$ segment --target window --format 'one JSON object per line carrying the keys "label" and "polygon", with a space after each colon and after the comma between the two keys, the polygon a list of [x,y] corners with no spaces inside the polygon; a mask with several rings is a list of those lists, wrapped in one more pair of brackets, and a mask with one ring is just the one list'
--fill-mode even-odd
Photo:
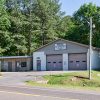
{"label": "window", "polygon": [[35,59],[40,59],[40,57],[38,57]]}
{"label": "window", "polygon": [[63,63],[61,61],[58,63]]}
{"label": "window", "polygon": [[83,61],[81,62],[85,62],[87,61]]}
{"label": "window", "polygon": [[73,61],[70,61],[70,63],[73,63]]}
{"label": "window", "polygon": [[79,62],[81,61],[77,61],[75,62]]}
{"label": "window", "polygon": [[27,67],[27,63],[25,62],[21,62],[21,67]]}

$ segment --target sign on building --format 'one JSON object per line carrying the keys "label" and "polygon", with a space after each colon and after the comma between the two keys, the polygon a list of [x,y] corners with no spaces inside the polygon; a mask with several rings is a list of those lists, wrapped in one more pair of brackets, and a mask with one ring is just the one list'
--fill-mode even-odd
{"label": "sign on building", "polygon": [[67,47],[65,43],[59,43],[55,44],[55,50],[65,50]]}

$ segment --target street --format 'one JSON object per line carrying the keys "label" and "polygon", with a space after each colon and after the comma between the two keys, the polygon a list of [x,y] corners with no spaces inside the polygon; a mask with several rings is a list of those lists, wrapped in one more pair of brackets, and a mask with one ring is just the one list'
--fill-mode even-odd
{"label": "street", "polygon": [[0,86],[0,100],[14,100],[12,99],[17,100],[100,100],[100,93],[96,92],[84,91],[78,91],[63,89],[57,89],[49,88],[33,87],[26,87],[28,86],[24,87],[26,86],[21,87],[5,86]]}
{"label": "street", "polygon": [[[67,100],[67,98],[60,98],[54,97],[42,96],[31,94],[30,94],[16,93],[3,91],[0,91],[0,100],[48,100],[46,99],[51,100]],[[68,98],[68,100],[69,100],[69,99]]]}
{"label": "street", "polygon": [[92,91],[81,90],[77,89],[78,90],[74,89],[59,89],[55,87],[56,88],[49,88],[39,87],[27,86],[25,83],[25,81],[30,80],[34,80],[37,76],[37,79],[41,80],[42,76],[47,75],[56,74],[60,73],[58,74],[69,73],[67,72],[16,72],[8,73],[10,72],[6,73],[4,72],[3,74],[2,72],[2,77],[0,77],[0,100],[14,100],[12,99],[17,100],[100,100],[100,92]]}

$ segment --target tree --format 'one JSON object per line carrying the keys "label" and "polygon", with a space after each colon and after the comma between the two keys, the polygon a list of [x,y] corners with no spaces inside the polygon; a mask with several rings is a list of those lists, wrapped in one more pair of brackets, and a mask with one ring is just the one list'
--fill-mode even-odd
{"label": "tree", "polygon": [[[100,25],[98,22],[100,21],[98,20],[100,20],[98,16],[100,16],[100,14],[97,12],[100,12],[96,5],[95,5],[91,3],[87,4],[85,4],[80,7],[79,10],[74,13],[73,18],[74,18],[76,27],[73,29],[75,31],[71,31],[73,32],[69,35],[70,39],[72,36],[72,40],[87,44],[89,43],[89,24],[88,21],[89,23],[89,18],[92,17],[93,17],[93,22],[96,26],[96,28],[98,24]],[[93,37],[93,45],[98,47],[98,45],[94,44],[97,42],[95,41],[99,41],[100,40],[96,40],[99,38],[97,34],[99,34],[100,32],[97,28],[95,29],[94,28]]]}
{"label": "tree", "polygon": [[36,47],[37,42],[36,44],[35,41],[36,43],[36,35],[38,31],[38,18],[34,13],[34,1],[30,0],[23,0],[23,4],[22,8],[21,12],[22,10],[23,19],[22,24],[23,22],[22,29],[22,33],[25,37],[26,38],[26,42],[27,54],[30,55],[31,55],[33,51]]}
{"label": "tree", "polygon": [[94,23],[96,27],[95,26],[93,37],[93,42],[94,40],[93,45],[100,48],[100,27],[99,29],[100,25],[100,7],[97,7],[97,12],[94,17]]}
{"label": "tree", "polygon": [[93,45],[97,47],[100,47],[100,37],[99,39],[100,33],[100,27],[99,29],[100,23],[100,7],[98,7],[95,5],[91,3],[82,5],[79,9],[80,10],[76,11],[72,17],[70,16],[64,16],[64,12],[61,12],[60,9],[61,3],[60,5],[59,0],[4,0],[6,1],[2,0],[0,2],[1,6],[0,7],[0,15],[1,13],[0,22],[0,40],[2,41],[0,44],[0,53],[4,55],[31,55],[34,50],[40,46],[46,44],[51,41],[58,38],[62,38],[87,44],[88,44],[89,36],[89,26],[87,22],[89,21],[89,17],[92,16],[93,18],[93,23],[95,23],[96,27],[94,30],[93,39]]}
{"label": "tree", "polygon": [[42,46],[43,45],[49,42],[49,41],[54,39],[57,38],[57,34],[56,31],[57,27],[56,26],[58,25],[57,21],[58,23],[60,19],[62,14],[60,11],[60,7],[59,0],[35,0],[34,6],[35,4],[34,9],[34,14],[39,18],[40,22],[40,27],[39,25],[40,30],[39,35],[41,42]]}
{"label": "tree", "polygon": [[8,31],[7,33],[7,29],[11,26],[10,25],[9,17],[6,11],[6,9],[4,5],[5,1],[4,0],[0,0],[0,55],[2,55],[2,53],[8,50],[9,50],[10,43],[11,39],[10,41],[10,35]]}
{"label": "tree", "polygon": [[65,16],[60,19],[62,20],[59,20],[59,23],[56,30],[57,32],[57,34],[59,38],[63,38],[68,39],[69,33],[71,33],[71,29],[72,31],[74,26],[75,26],[73,20],[74,19],[70,16]]}
{"label": "tree", "polygon": [[7,11],[10,17],[11,27],[7,30],[10,32],[12,41],[11,43],[10,50],[6,52],[10,52],[8,53],[10,54],[7,53],[7,55],[20,55],[26,54],[27,50],[25,44],[26,44],[25,37],[22,33],[22,29],[23,21],[22,23],[23,16],[21,10],[21,0],[6,0],[6,5]]}

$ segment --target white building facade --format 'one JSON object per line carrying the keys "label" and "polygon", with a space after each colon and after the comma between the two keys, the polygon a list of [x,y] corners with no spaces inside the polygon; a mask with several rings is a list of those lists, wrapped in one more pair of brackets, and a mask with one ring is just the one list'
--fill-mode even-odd
{"label": "white building facade", "polygon": [[[86,45],[85,45],[78,43],[70,41],[59,39],[55,41],[40,48],[33,53],[33,70],[38,71],[56,71],[61,70],[65,71],[70,70],[88,70],[89,68],[89,47]],[[92,57],[92,69],[100,69],[100,59],[99,54],[100,50],[95,48],[93,48]]]}

